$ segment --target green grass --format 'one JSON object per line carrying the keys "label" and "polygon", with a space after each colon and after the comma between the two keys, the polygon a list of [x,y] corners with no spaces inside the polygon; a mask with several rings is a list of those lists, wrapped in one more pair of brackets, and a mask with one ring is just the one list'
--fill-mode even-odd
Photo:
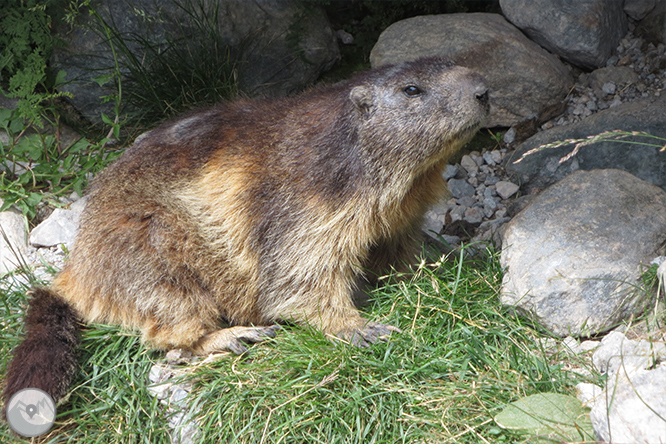
{"label": "green grass", "polygon": [[[373,293],[374,301],[364,310],[370,319],[398,326],[404,331],[367,349],[332,344],[317,332],[306,328],[286,326],[276,338],[255,346],[244,356],[225,355],[210,364],[193,364],[188,377],[195,384],[190,397],[200,428],[200,442],[243,443],[440,443],[529,442],[529,438],[497,427],[491,418],[508,403],[527,395],[542,392],[570,393],[580,377],[563,369],[561,357],[546,354],[538,342],[539,335],[529,326],[507,314],[499,305],[498,293],[502,274],[495,254],[461,261],[458,255],[420,268],[401,279],[391,279]],[[124,443],[169,443],[166,411],[147,391],[150,365],[163,359],[163,353],[145,350],[136,334],[97,324],[84,330],[81,369],[68,400],[59,406],[55,429],[37,442]],[[15,288],[3,294],[0,316],[4,324],[0,341],[0,367],[4,372],[9,354],[20,338],[25,288]],[[19,442],[3,423],[0,432],[1,442]]]}

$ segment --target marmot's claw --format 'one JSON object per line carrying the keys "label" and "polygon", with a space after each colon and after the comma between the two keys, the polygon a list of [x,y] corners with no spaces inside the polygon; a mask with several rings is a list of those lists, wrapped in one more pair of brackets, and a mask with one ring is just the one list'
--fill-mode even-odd
{"label": "marmot's claw", "polygon": [[239,355],[244,353],[248,350],[244,343],[257,343],[276,336],[279,325],[273,325],[266,327],[249,327],[239,326],[222,329],[204,336],[200,342],[194,350],[194,354],[205,355],[218,351],[227,350]]}
{"label": "marmot's claw", "polygon": [[362,327],[357,329],[338,332],[337,337],[344,340],[352,345],[365,348],[379,341],[386,341],[392,332],[403,333],[400,329],[396,327],[379,323],[369,322]]}

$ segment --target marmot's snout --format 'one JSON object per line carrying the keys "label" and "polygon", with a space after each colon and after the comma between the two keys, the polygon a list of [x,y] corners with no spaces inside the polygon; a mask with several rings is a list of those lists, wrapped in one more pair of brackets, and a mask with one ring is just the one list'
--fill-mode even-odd
{"label": "marmot's snout", "polygon": [[481,105],[487,112],[489,108],[489,99],[488,88],[485,83],[486,82],[480,81],[482,82],[476,84],[473,88],[473,93],[474,97]]}

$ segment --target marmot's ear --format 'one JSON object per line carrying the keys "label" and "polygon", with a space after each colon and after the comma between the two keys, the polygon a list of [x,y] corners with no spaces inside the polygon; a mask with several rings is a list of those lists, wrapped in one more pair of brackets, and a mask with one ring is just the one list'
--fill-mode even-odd
{"label": "marmot's ear", "polygon": [[373,92],[371,88],[367,86],[355,86],[351,91],[349,97],[356,107],[363,115],[367,115],[371,114],[375,107],[374,102],[374,96]]}

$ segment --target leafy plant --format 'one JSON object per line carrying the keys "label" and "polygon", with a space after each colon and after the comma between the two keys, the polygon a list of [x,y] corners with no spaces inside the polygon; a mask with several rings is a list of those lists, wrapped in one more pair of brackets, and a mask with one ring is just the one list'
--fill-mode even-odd
{"label": "leafy plant", "polygon": [[[35,217],[38,207],[46,201],[58,206],[58,198],[74,191],[80,196],[90,177],[118,156],[118,152],[105,152],[106,145],[113,138],[118,139],[120,135],[119,109],[120,103],[120,91],[104,99],[115,101],[116,118],[104,116],[104,120],[111,128],[107,137],[96,143],[82,138],[66,142],[62,136],[62,126],[56,100],[69,95],[57,91],[63,85],[66,74],[63,70],[52,76],[48,68],[48,59],[54,44],[49,30],[50,20],[46,7],[49,2],[22,1],[12,3],[2,8],[3,30],[1,40],[3,44],[2,61],[3,79],[10,79],[3,85],[3,95],[18,99],[15,109],[0,109],[0,128],[4,136],[0,144],[0,195],[2,199],[1,212],[15,204],[30,220]],[[112,79],[120,72],[117,65],[115,70],[107,80]]]}
{"label": "leafy plant", "polygon": [[494,418],[495,422],[503,428],[522,431],[538,437],[536,442],[545,443],[576,442],[596,442],[588,409],[584,408],[579,400],[571,396],[555,393],[539,393],[522,398],[508,405]]}
{"label": "leafy plant", "polygon": [[154,42],[149,35],[122,33],[111,17],[104,17],[93,10],[91,12],[95,19],[91,26],[104,40],[114,53],[115,70],[123,73],[123,107],[134,114],[135,119],[152,124],[172,115],[202,104],[211,104],[235,97],[238,91],[236,72],[238,61],[236,53],[226,42],[222,34],[220,2],[186,1],[174,3],[185,15],[186,19],[177,21],[164,13],[150,18],[142,11],[134,11],[145,19],[168,23],[169,31],[165,42]]}
{"label": "leafy plant", "polygon": [[0,211],[4,211],[12,205],[16,205],[29,219],[34,218],[39,204],[47,200],[57,205],[58,198],[74,191],[81,196],[90,176],[95,173],[120,154],[116,152],[103,150],[105,141],[95,144],[83,138],[64,146],[56,135],[36,131],[17,110],[0,109],[0,128],[7,134],[7,143],[0,143],[0,196],[3,200]]}
{"label": "leafy plant", "polygon": [[0,69],[2,73],[2,83],[3,95],[18,99],[17,108],[19,114],[38,127],[43,129],[43,121],[55,118],[53,101],[68,94],[55,92],[55,88],[64,78],[64,72],[52,73],[47,68],[49,58],[54,45],[54,40],[50,32],[50,17],[46,11],[47,1],[27,0],[5,4],[1,10],[2,30],[0,37],[1,56]]}

